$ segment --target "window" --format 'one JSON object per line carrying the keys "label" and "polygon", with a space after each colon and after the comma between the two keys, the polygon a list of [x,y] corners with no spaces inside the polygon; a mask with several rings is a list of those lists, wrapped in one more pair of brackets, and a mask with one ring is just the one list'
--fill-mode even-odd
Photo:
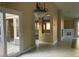
{"label": "window", "polygon": [[47,22],[46,25],[46,30],[50,30],[50,22]]}
{"label": "window", "polygon": [[35,21],[35,30],[39,30],[39,22],[37,21]]}
{"label": "window", "polygon": [[43,28],[42,32],[45,33],[45,32],[48,33],[50,32],[50,20],[43,20],[42,25],[42,30]]}

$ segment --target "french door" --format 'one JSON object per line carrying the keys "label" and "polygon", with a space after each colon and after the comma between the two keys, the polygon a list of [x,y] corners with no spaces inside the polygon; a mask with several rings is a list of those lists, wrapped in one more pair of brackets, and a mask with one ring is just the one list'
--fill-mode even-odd
{"label": "french door", "polygon": [[17,56],[21,54],[21,44],[20,37],[21,39],[20,31],[20,27],[19,22],[20,18],[20,14],[16,13],[14,10],[10,10],[5,8],[0,8],[0,57],[5,56]]}

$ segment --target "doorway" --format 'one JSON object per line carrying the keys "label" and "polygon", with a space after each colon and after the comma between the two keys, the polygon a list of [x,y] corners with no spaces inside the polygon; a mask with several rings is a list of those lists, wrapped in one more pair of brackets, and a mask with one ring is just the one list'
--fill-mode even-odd
{"label": "doorway", "polygon": [[20,35],[19,30],[19,15],[12,14],[8,13],[5,14],[6,18],[6,30],[7,44],[7,55],[10,56],[15,54],[19,52],[20,52],[20,40],[19,33]]}
{"label": "doorway", "polygon": [[22,47],[21,42],[22,44],[21,39],[20,24],[20,21],[18,20],[22,20],[21,19],[20,15],[21,17],[21,13],[15,10],[11,9],[3,8],[1,6],[0,11],[0,53],[1,51],[0,56],[17,56],[21,54],[21,51],[22,48],[21,45]]}
{"label": "doorway", "polygon": [[50,37],[50,29],[51,31],[50,24],[50,17],[49,19],[50,15],[46,15],[41,18],[36,18],[35,21],[35,33],[36,37],[35,35],[36,42],[35,40],[37,47],[38,47],[43,44],[47,44],[46,40],[49,41],[46,39],[50,39],[47,37]]}

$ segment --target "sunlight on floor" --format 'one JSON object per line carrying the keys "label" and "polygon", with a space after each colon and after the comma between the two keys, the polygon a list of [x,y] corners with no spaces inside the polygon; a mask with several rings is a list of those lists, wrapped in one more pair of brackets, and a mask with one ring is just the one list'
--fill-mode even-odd
{"label": "sunlight on floor", "polygon": [[13,54],[15,54],[19,52],[20,51],[19,46],[20,45],[16,45],[14,42],[7,42],[7,53],[8,55]]}

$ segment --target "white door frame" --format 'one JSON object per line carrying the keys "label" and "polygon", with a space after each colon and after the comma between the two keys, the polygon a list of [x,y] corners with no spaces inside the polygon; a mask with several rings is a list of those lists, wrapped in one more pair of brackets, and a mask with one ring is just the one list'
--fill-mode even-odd
{"label": "white door frame", "polygon": [[19,38],[20,42],[20,52],[17,54],[11,56],[17,56],[21,54],[23,50],[23,42],[22,38],[23,40],[22,36],[23,32],[22,34],[22,28],[21,30],[22,25],[21,20],[22,22],[22,15],[23,13],[19,11],[12,9],[1,7],[0,6],[0,10],[3,14],[3,21],[4,33],[4,43],[3,41],[4,45],[4,56],[7,56],[7,43],[5,42],[7,42],[6,38],[7,40],[6,35],[6,24],[5,13],[9,13],[17,15],[19,15],[19,28],[20,32],[19,30],[20,34],[20,40]]}
{"label": "white door frame", "polygon": [[75,24],[75,28],[76,34],[75,33],[76,37],[79,37],[78,32],[78,24],[79,20],[76,20]]}

